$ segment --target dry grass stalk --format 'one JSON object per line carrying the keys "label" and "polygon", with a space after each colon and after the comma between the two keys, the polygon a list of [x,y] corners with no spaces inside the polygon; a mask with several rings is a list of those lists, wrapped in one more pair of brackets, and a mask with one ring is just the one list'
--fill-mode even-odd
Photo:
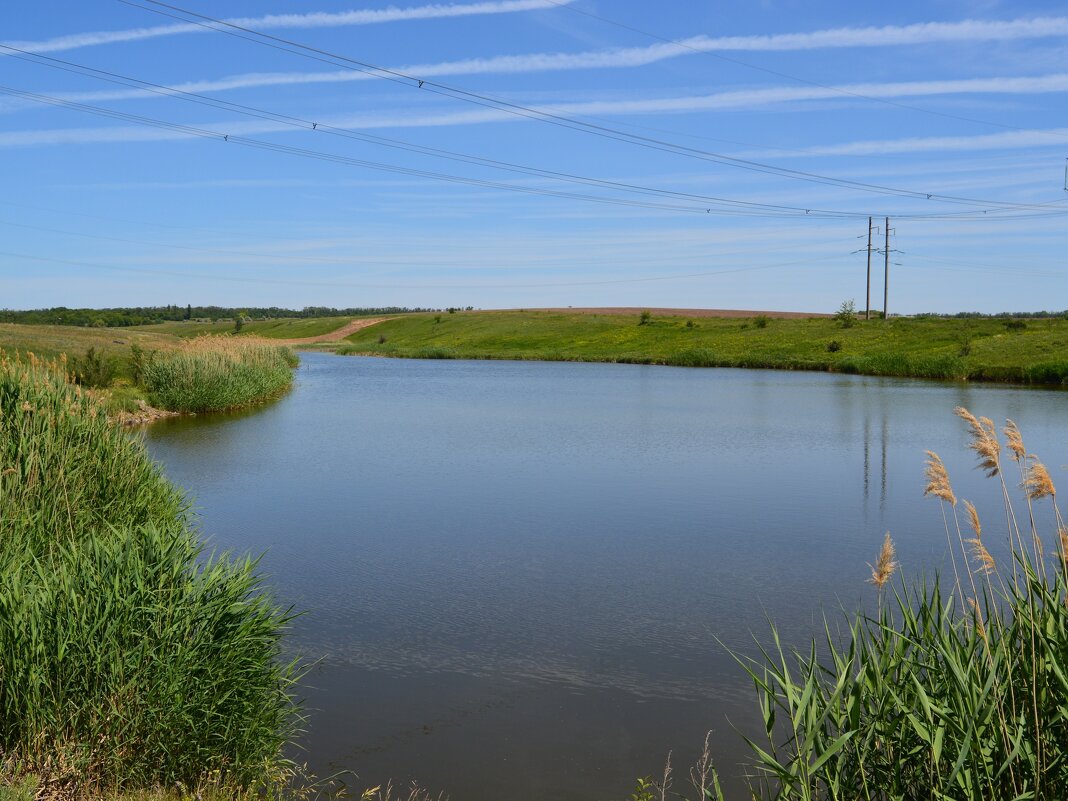
{"label": "dry grass stalk", "polygon": [[926,451],[927,458],[925,473],[928,483],[924,491],[925,495],[933,495],[955,506],[958,500],[952,490],[944,463],[937,454],[931,451]]}
{"label": "dry grass stalk", "polygon": [[1022,486],[1030,500],[1035,500],[1056,495],[1056,491],[1053,483],[1046,468],[1034,455],[1027,457],[1031,463],[1026,467],[1024,480]]}
{"label": "dry grass stalk", "polygon": [[870,581],[877,589],[881,589],[889,580],[897,568],[898,564],[894,559],[896,551],[889,533],[887,531],[875,565],[869,565],[872,571]]}
{"label": "dry grass stalk", "polygon": [[1026,452],[1021,433],[1016,423],[1009,418],[1003,431],[1007,440],[1007,446],[1012,451],[1014,460],[1020,462],[1025,458]]}
{"label": "dry grass stalk", "polygon": [[1000,455],[1001,447],[994,424],[988,417],[976,418],[973,414],[963,407],[958,407],[953,411],[960,417],[968,423],[972,440],[968,447],[976,452],[979,457],[980,467],[986,471],[988,477],[993,477],[998,475],[1000,471]]}

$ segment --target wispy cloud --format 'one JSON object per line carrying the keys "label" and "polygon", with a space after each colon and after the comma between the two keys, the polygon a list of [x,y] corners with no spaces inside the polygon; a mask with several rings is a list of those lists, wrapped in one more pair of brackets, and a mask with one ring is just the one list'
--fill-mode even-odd
{"label": "wispy cloud", "polygon": [[906,45],[948,42],[971,42],[1053,37],[1068,34],[1068,16],[1010,20],[967,20],[956,22],[926,22],[900,26],[847,27],[804,33],[792,33],[758,36],[696,37],[685,42],[691,46],[709,50],[755,51],[774,51],[853,47]]}
{"label": "wispy cloud", "polygon": [[1062,148],[1068,136],[1068,128],[1012,131],[976,136],[911,137],[894,139],[861,141],[808,148],[804,153],[811,156],[840,156],[935,152],[953,152],[1014,149],[1056,146]]}
{"label": "wispy cloud", "polygon": [[[835,87],[780,87],[738,90],[702,95],[624,100],[591,101],[556,104],[551,107],[552,113],[570,116],[618,116],[739,110],[785,103],[833,99],[853,94],[887,99],[955,94],[998,94],[1051,93],[1068,91],[1068,72],[1053,75],[886,83],[843,84]],[[496,108],[456,112],[445,111],[420,114],[365,113],[317,120],[322,124],[351,129],[422,128],[516,121],[515,116]],[[0,147],[106,142],[159,141],[188,138],[174,131],[137,127],[114,126],[98,128],[42,129],[0,133]],[[251,135],[292,130],[292,126],[269,122],[216,122],[194,123],[194,127],[232,135]],[[1029,132],[1044,144],[1052,144],[1061,133]],[[795,151],[805,155],[825,155],[818,147]]]}
{"label": "wispy cloud", "polygon": [[[975,79],[843,85],[835,87],[779,87],[723,92],[699,97],[683,97],[667,102],[660,108],[650,106],[648,101],[634,101],[637,111],[705,110],[750,107],[774,103],[838,98],[847,93],[887,98],[960,93],[990,93],[1007,94],[1060,92],[1068,89],[1068,73],[1058,73],[1043,76],[1001,77]],[[624,68],[644,65],[680,54],[678,49],[667,44],[646,48],[631,48],[578,53],[539,53],[390,67],[396,71],[427,78],[450,75],[528,73],[579,69]],[[169,87],[179,92],[208,93],[240,89],[372,80],[376,76],[350,70],[335,71],[238,74],[221,78],[186,82]],[[159,92],[137,89],[52,94],[61,98],[81,102],[91,102],[160,97]],[[29,105],[23,101],[9,101],[8,110]]]}
{"label": "wispy cloud", "polygon": [[[1068,16],[1010,20],[967,20],[955,22],[927,22],[901,26],[844,27],[817,31],[753,36],[694,36],[671,43],[659,43],[649,46],[572,54],[550,53],[480,59],[451,63],[449,75],[486,71],[510,72],[605,67],[639,66],[700,51],[781,51],[962,42],[1001,41],[1068,36]],[[468,4],[433,4],[404,8],[391,6],[384,9],[275,15],[227,20],[235,24],[259,30],[325,28],[386,23],[390,22],[518,12],[554,8],[560,3],[547,0],[494,0]],[[59,52],[79,48],[209,31],[202,25],[181,23],[113,31],[101,31],[71,34],[38,41],[9,41],[2,44],[37,53]],[[423,74],[430,76],[433,65],[422,66]]]}
{"label": "wispy cloud", "polygon": [[[705,111],[731,111],[807,101],[847,98],[851,95],[886,99],[961,94],[1048,94],[1068,91],[1068,72],[1050,75],[877,83],[846,83],[830,87],[777,87],[736,90],[703,95],[688,95],[627,100],[589,100],[582,103],[556,104],[549,111],[577,115],[604,115],[686,113]],[[364,115],[318,122],[353,128],[428,127],[474,124],[512,120],[514,115],[495,110],[428,114],[420,116]],[[355,73],[298,73],[294,74],[255,74],[213,81],[199,81],[175,85],[174,90],[201,93],[243,85],[247,87],[350,79]],[[58,97],[83,103],[159,95],[139,90],[116,92],[53,93]],[[256,132],[285,130],[286,126],[275,125],[248,127],[214,124],[206,126],[214,130]],[[22,108],[33,105],[30,101],[14,100]],[[0,135],[0,142],[22,140],[18,137],[5,139]],[[153,137],[146,139],[171,139],[171,136]],[[435,65],[443,70],[447,65]]]}
{"label": "wispy cloud", "polygon": [[[551,2],[547,0],[491,0],[469,4],[433,4],[403,8],[392,6],[382,9],[357,10],[341,12],[315,12],[300,14],[287,14],[228,19],[229,23],[259,30],[325,28],[377,24],[392,22],[507,13],[553,8],[570,0]],[[181,23],[113,31],[102,31],[70,34],[39,41],[10,41],[3,44],[38,53],[58,52],[87,47],[150,39],[181,34],[207,32],[211,29],[198,24]]]}

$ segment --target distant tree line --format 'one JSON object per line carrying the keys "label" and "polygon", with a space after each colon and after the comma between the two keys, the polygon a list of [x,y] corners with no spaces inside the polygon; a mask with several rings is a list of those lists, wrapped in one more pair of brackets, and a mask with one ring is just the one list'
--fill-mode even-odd
{"label": "distant tree line", "polygon": [[1057,318],[1061,317],[1068,318],[1068,310],[1062,311],[1044,311],[987,313],[973,312],[960,312],[953,314],[929,313],[917,314],[912,316],[919,318],[971,319],[998,319],[1017,318],[1036,319]]}
{"label": "distant tree line", "polygon": [[275,307],[242,307],[194,306],[188,304],[184,306],[120,307],[99,309],[58,307],[32,310],[0,310],[0,322],[30,324],[46,324],[94,327],[120,327],[152,324],[168,321],[233,319],[240,313],[245,319],[302,318],[388,314],[434,310],[430,309],[399,307],[360,307],[354,308],[308,307],[298,310]]}

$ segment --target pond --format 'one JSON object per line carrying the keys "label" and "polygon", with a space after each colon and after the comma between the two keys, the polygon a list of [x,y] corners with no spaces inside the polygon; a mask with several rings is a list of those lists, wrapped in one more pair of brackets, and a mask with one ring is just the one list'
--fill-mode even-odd
{"label": "pond", "polygon": [[322,776],[353,770],[358,787],[415,780],[458,801],[609,801],[627,796],[636,776],[660,773],[669,750],[680,781],[710,730],[713,753],[729,787],[738,790],[746,751],[735,729],[751,730],[757,713],[751,686],[726,649],[750,654],[772,620],[790,642],[802,642],[835,616],[874,597],[866,580],[885,532],[892,532],[907,576],[946,567],[947,542],[938,503],[922,496],[925,449],[943,456],[959,496],[973,499],[994,530],[1000,505],[997,487],[976,470],[954,407],[1021,424],[1027,444],[1063,483],[1068,455],[1068,394],[1058,391],[806,373],[566,363],[393,360],[304,353],[292,393],[255,413],[164,420],[145,434],[150,453],[193,498],[204,533],[215,547],[264,555],[261,567],[275,596],[305,613],[294,624],[289,647],[317,661],[303,687],[310,722],[296,757]]}

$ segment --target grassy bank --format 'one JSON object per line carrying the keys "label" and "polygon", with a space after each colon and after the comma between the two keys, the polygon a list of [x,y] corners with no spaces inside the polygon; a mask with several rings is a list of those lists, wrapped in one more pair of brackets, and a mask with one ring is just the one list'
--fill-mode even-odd
{"label": "grassy bank", "polygon": [[[238,336],[254,336],[272,339],[294,339],[322,335],[337,330],[356,317],[337,317],[277,319],[247,321],[243,323]],[[181,321],[142,326],[138,330],[146,333],[172,335],[183,338],[191,338],[209,334],[226,334],[234,332],[235,324],[233,320],[220,320],[215,322]]]}
{"label": "grassy bank", "polygon": [[[277,396],[289,387],[297,360],[291,350],[271,340],[253,336],[204,336],[188,339],[159,331],[0,324],[0,354],[33,353],[36,357],[65,359],[66,369],[76,383],[100,396],[113,414],[135,412],[142,402],[167,411],[196,412],[228,409],[258,403]],[[293,320],[293,324],[316,321]]]}
{"label": "grassy bank", "polygon": [[276,784],[289,770],[280,753],[296,721],[290,694],[296,671],[279,660],[280,638],[290,617],[262,591],[253,560],[207,556],[187,514],[188,502],[149,460],[141,443],[110,424],[99,402],[64,381],[64,365],[0,358],[0,602],[0,765],[5,778],[28,777],[41,794],[91,795],[112,790],[207,785],[243,788]]}
{"label": "grassy bank", "polygon": [[812,370],[892,376],[1053,384],[1068,383],[1068,319],[1027,320],[903,318],[886,321],[859,321],[848,327],[827,317],[800,320],[652,317],[643,324],[638,316],[555,312],[477,312],[473,313],[405,315],[350,335],[336,352],[422,358],[523,359],[616,362],[702,367],[737,367]]}

